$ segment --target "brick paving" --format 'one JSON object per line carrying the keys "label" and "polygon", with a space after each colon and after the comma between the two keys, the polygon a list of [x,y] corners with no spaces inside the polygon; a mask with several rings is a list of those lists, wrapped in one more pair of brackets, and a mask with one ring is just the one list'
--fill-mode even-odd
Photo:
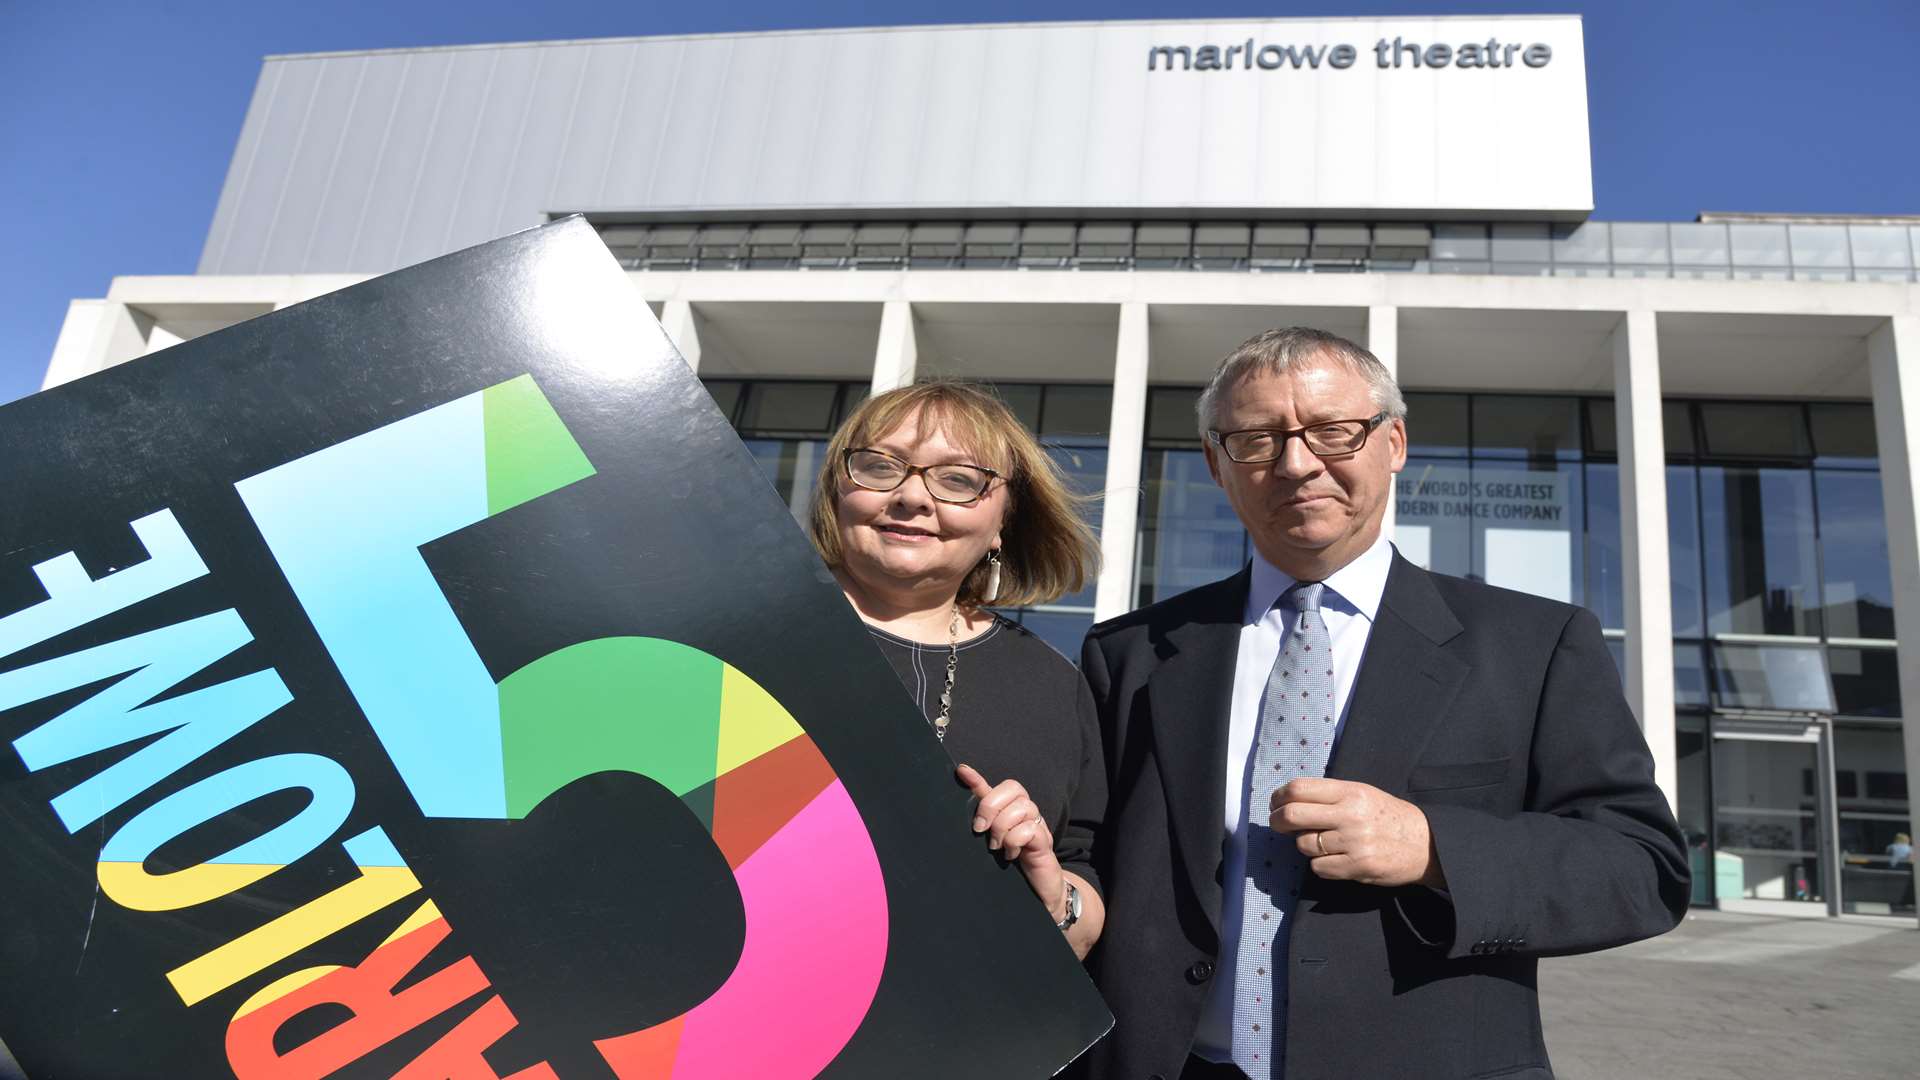
{"label": "brick paving", "polygon": [[1542,961],[1539,987],[1548,1046],[1559,1080],[1667,1077],[1688,1080],[1842,1080],[1920,1077],[1920,930],[1912,920],[1798,920],[1707,912],[1696,912],[1670,935],[1603,953]]}

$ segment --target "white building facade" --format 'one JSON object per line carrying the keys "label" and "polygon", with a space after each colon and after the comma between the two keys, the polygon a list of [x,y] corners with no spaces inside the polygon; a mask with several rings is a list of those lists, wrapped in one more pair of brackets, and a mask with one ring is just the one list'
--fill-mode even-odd
{"label": "white building facade", "polygon": [[1012,613],[1071,654],[1086,625],[1237,570],[1249,549],[1201,461],[1192,401],[1220,356],[1263,328],[1310,324],[1362,342],[1396,372],[1409,397],[1411,448],[1390,525],[1401,552],[1428,567],[1583,604],[1599,615],[1695,857],[1696,903],[1797,914],[1914,914],[1912,871],[1887,851],[1911,827],[1907,779],[1920,770],[1920,725],[1900,703],[1920,699],[1920,658],[1894,628],[1920,626],[1920,538],[1912,448],[1920,431],[1920,220],[1703,215],[1697,222],[1593,222],[1582,26],[1573,16],[1017,25],[700,36],[281,57],[266,60],[196,275],[116,278],[106,298],[74,300],[46,376],[51,386],[386,271],[569,213],[585,213],[797,512],[830,429],[860,396],[934,374],[992,382],[1097,503],[1104,566],[1095,587],[1050,608]]}

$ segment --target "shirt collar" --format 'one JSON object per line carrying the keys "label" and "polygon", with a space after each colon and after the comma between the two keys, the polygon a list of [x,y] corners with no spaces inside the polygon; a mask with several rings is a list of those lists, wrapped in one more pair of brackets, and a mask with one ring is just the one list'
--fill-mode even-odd
{"label": "shirt collar", "polygon": [[[1383,596],[1394,549],[1382,531],[1382,535],[1361,555],[1329,576],[1324,583],[1333,601],[1343,608],[1374,622]],[[1275,567],[1256,551],[1251,560],[1251,581],[1244,616],[1245,624],[1260,622],[1285,590],[1295,584],[1296,579]]]}

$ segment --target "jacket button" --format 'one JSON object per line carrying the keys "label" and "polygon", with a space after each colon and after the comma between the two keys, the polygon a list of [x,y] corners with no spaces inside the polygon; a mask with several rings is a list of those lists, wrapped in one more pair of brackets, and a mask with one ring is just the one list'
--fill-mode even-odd
{"label": "jacket button", "polygon": [[1192,963],[1187,970],[1186,975],[1189,982],[1195,984],[1203,983],[1212,978],[1215,969],[1214,964],[1208,961],[1203,960]]}

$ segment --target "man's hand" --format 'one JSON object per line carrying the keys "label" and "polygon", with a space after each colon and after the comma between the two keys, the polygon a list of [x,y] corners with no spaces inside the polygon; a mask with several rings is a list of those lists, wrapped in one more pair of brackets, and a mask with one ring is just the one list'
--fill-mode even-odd
{"label": "man's hand", "polygon": [[1311,860],[1311,869],[1318,877],[1383,886],[1423,884],[1439,889],[1445,882],[1424,813],[1416,806],[1364,783],[1331,779],[1304,777],[1292,780],[1272,794],[1270,826],[1277,832],[1295,834],[1298,849]]}

